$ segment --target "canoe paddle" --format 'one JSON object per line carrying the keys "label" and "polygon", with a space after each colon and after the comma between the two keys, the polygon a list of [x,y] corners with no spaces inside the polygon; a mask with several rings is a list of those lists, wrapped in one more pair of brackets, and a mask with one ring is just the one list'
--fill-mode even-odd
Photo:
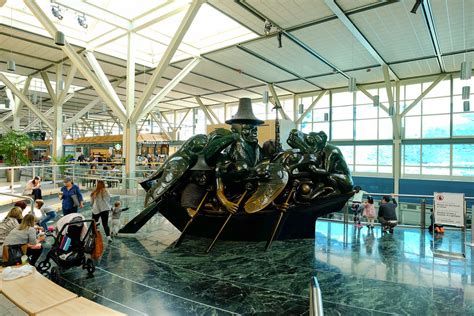
{"label": "canoe paddle", "polygon": [[[286,211],[287,210],[281,210],[277,221],[274,226],[272,233],[272,234],[267,242],[265,246],[265,251],[269,248],[270,248],[272,242],[275,237],[277,231],[279,227],[283,216]],[[294,185],[285,201],[285,204],[288,203],[291,197],[295,191],[296,189]]]}
{"label": "canoe paddle", "polygon": [[194,215],[189,219],[182,232],[174,247],[179,247],[182,242],[186,232],[188,228],[193,221],[196,216],[197,216],[209,193],[209,191],[206,191],[206,193],[202,199],[200,203],[196,209]]}
{"label": "canoe paddle", "polygon": [[[206,253],[209,253],[212,248],[222,232],[230,219],[234,214],[232,213],[230,213],[225,221],[217,234],[208,248],[207,247]],[[240,207],[240,204],[246,195],[248,191],[249,190],[246,190],[239,199],[236,204],[238,204]]]}

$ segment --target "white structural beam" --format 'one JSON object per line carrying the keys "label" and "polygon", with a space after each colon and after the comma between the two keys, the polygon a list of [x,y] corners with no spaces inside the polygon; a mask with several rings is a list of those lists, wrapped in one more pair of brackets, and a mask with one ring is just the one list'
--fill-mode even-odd
{"label": "white structural beam", "polygon": [[174,129],[175,132],[179,129],[190,112],[191,110],[190,108],[186,111],[185,115],[184,115],[179,123]]}
{"label": "white structural beam", "polygon": [[209,112],[213,117],[218,124],[222,124],[222,122],[216,114],[211,107],[207,106],[206,107]]}
{"label": "white structural beam", "polygon": [[204,113],[206,117],[210,123],[211,124],[215,124],[214,120],[212,119],[211,115],[208,110],[209,109],[205,106],[200,98],[201,97],[195,96],[195,99],[201,109]]}
{"label": "white structural beam", "polygon": [[296,120],[296,124],[300,124],[306,115],[312,111],[312,110],[316,105],[323,97],[328,91],[329,90],[323,90],[318,96],[310,105],[307,110],[303,112],[300,117]]}
{"label": "white structural beam", "polygon": [[[148,104],[148,101],[157,85],[158,81],[161,79],[173,56],[190,26],[203,2],[202,0],[194,0],[191,4],[171,41],[148,83],[144,91],[133,112],[132,117],[136,123],[140,115]],[[24,0],[28,2],[32,0]]]}
{"label": "white structural beam", "polygon": [[123,126],[118,118],[117,120],[117,117],[115,117],[113,112],[112,111],[108,111],[109,116],[110,116],[115,123],[116,123],[119,128],[119,129],[123,129]]}
{"label": "white structural beam", "polygon": [[53,102],[52,102],[53,104],[57,102],[57,97],[56,93],[53,88],[50,81],[48,76],[46,72],[44,71],[43,71],[40,73],[47,90]]}
{"label": "white structural beam", "polygon": [[[72,96],[72,94],[68,94],[69,89],[71,85],[75,75],[77,71],[77,67],[73,64],[70,69],[63,86],[62,89],[63,89],[59,95],[57,95],[57,103],[62,104],[63,104],[69,100]],[[68,98],[69,95],[69,99]]]}
{"label": "white structural beam", "polygon": [[4,116],[0,119],[0,122],[3,122],[7,120],[8,119],[13,116],[13,111],[11,112],[9,112]]}
{"label": "white structural beam", "polygon": [[[7,97],[10,103],[10,106],[11,110],[9,113],[9,114],[14,115],[15,111],[16,101],[14,96],[10,89],[6,88],[5,87]],[[20,128],[20,118],[16,116],[15,115],[12,124],[12,129],[15,130],[19,130]],[[3,124],[4,120],[3,118],[0,122],[1,123],[5,126],[7,126]]]}
{"label": "white structural beam", "polygon": [[391,83],[389,74],[388,67],[387,65],[383,65],[382,68],[384,79],[385,86],[389,103],[389,110],[390,108],[394,109],[394,99],[392,87],[392,83]]}
{"label": "white structural beam", "polygon": [[196,57],[187,65],[170,81],[161,89],[159,93],[154,96],[139,112],[138,104],[135,108],[132,114],[131,121],[136,122],[145,115],[156,107],[163,99],[183,78],[187,76],[192,69],[202,60],[198,57]]}
{"label": "white structural beam", "polygon": [[168,139],[168,140],[172,140],[172,138],[170,134],[168,132],[164,127],[161,122],[158,118],[154,112],[150,112],[150,117],[157,123],[160,128],[162,132]]}
{"label": "white structural beam", "polygon": [[85,51],[85,55],[88,61],[98,78],[98,79],[109,95],[110,95],[114,102],[114,106],[116,106],[116,110],[123,113],[125,115],[126,111],[121,101],[118,96],[107,77],[102,69],[94,55],[91,51]]}
{"label": "white structural beam", "polygon": [[274,88],[274,86],[273,84],[269,84],[267,85],[272,95],[277,109],[280,113],[283,119],[287,120],[291,120],[288,116],[284,111],[277,94]]}
{"label": "white structural beam", "polygon": [[[97,93],[120,119],[125,120],[125,113],[118,110],[119,106],[115,102],[112,96],[108,93],[107,89],[103,86],[100,81],[92,71],[88,67],[84,60],[78,55],[73,47],[66,40],[65,45],[61,47],[64,53],[65,53],[72,63],[76,65],[78,69],[93,87]],[[37,4],[35,0],[24,0],[25,3],[47,32],[54,38],[57,29],[48,17]]]}
{"label": "white structural beam", "polygon": [[[122,136],[122,143],[125,162],[125,177],[135,177],[136,163],[136,153],[137,121],[130,121],[131,116],[135,107],[135,63],[136,55],[135,44],[136,34],[133,32],[128,32],[127,41],[127,45],[126,92],[126,99],[125,110],[127,121],[124,121],[124,126]],[[127,188],[132,188],[136,185],[131,181],[124,181]]]}
{"label": "white structural beam", "polygon": [[[36,126],[41,120],[38,118],[37,118],[34,120],[23,129],[24,132],[30,131],[32,127]],[[44,111],[44,116],[47,118],[49,116],[53,113],[54,113],[54,107],[52,107],[45,112]]]}
{"label": "white structural beam", "polygon": [[435,81],[418,96],[408,107],[404,109],[400,116],[403,117],[414,107],[434,88],[443,80],[449,75],[447,74],[440,74]]}
{"label": "white structural beam", "polygon": [[26,95],[25,95],[10,81],[4,75],[0,73],[0,81],[1,81],[19,98],[20,98],[23,103],[39,118],[52,130],[54,130],[54,127],[51,123],[41,112],[35,105],[33,105]]}
{"label": "white structural beam", "polygon": [[[373,101],[374,101],[374,96],[369,93],[366,89],[360,86],[357,86],[358,90],[359,90],[370,99]],[[379,102],[379,104],[380,108],[386,112],[387,114],[389,113],[389,109],[381,102]]]}
{"label": "white structural beam", "polygon": [[178,1],[167,1],[167,2],[159,6],[152,10],[149,14],[133,19],[129,31],[137,32],[162,21],[175,15],[178,14],[188,8],[189,3],[185,3]]}
{"label": "white structural beam", "polygon": [[[13,115],[15,119],[15,117],[19,117],[19,115],[21,111],[22,105],[23,105],[21,100],[18,96],[15,103],[15,107]],[[22,88],[21,91],[23,94],[27,94],[31,83],[32,77],[30,76],[28,76],[24,84],[23,90]]]}
{"label": "white structural beam", "polygon": [[63,129],[67,129],[81,118],[95,106],[99,103],[101,99],[98,97],[97,97],[89,103],[71,118],[67,120],[66,121],[63,125]]}
{"label": "white structural beam", "polygon": [[[371,44],[368,41],[365,37],[359,30],[346,15],[336,2],[335,0],[325,0],[326,5],[330,8],[332,12],[336,15],[343,24],[352,34],[355,38],[369,53],[381,66],[388,66],[384,60]],[[388,68],[390,76],[395,80],[399,80],[396,74],[389,68]]]}

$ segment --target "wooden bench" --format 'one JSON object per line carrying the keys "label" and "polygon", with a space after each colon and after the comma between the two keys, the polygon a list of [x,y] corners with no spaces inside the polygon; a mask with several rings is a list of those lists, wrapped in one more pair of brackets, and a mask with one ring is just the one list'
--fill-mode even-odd
{"label": "wooden bench", "polygon": [[71,300],[77,297],[77,295],[63,288],[46,278],[36,271],[35,270],[32,274],[21,278],[9,281],[3,281],[1,290],[4,295],[16,305],[30,315],[35,315],[40,312],[56,306],[63,303]]}
{"label": "wooden bench", "polygon": [[59,316],[70,315],[93,316],[101,315],[106,316],[113,316],[126,315],[91,301],[82,297],[79,297],[44,311],[37,314],[39,316]]}

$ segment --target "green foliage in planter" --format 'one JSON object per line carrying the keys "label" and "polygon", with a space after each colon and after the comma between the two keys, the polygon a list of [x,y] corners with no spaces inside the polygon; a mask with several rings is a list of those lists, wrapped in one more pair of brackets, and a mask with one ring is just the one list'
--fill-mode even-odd
{"label": "green foliage in planter", "polygon": [[30,139],[27,134],[22,132],[12,130],[0,137],[0,152],[4,157],[5,163],[9,166],[15,166],[24,165],[28,164],[29,160],[27,154],[27,150],[33,147],[32,143]]}
{"label": "green foliage in planter", "polygon": [[[53,156],[52,158],[54,162],[58,165],[65,165],[72,157],[73,159],[73,155],[66,155],[68,156],[61,157],[57,157]],[[59,169],[60,174],[63,175],[64,175],[66,168],[66,166],[60,166]]]}

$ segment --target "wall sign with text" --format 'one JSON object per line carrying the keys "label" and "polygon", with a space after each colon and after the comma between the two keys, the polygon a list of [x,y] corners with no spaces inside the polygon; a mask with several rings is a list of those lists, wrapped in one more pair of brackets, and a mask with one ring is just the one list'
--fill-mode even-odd
{"label": "wall sign with text", "polygon": [[434,192],[434,215],[436,224],[447,225],[462,227],[465,225],[464,218],[464,206],[465,206],[463,193],[450,193]]}

